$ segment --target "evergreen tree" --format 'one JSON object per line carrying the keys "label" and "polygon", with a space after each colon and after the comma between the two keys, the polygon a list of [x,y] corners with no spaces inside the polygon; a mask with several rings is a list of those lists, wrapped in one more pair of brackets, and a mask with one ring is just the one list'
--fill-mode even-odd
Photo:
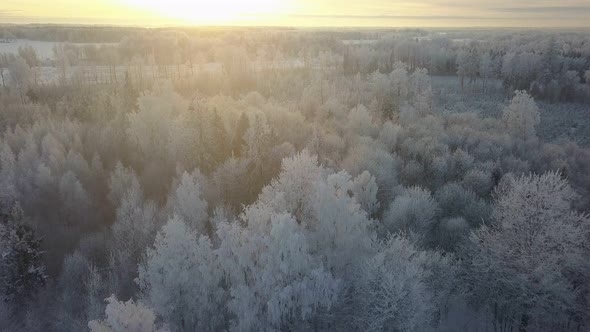
{"label": "evergreen tree", "polygon": [[232,143],[232,152],[235,157],[241,156],[243,148],[246,143],[244,139],[244,136],[250,127],[249,120],[247,115],[244,111],[241,115],[236,128],[234,137]]}
{"label": "evergreen tree", "polygon": [[45,285],[47,278],[46,272],[41,260],[43,253],[41,249],[41,240],[35,234],[32,228],[23,222],[22,211],[18,205],[15,205],[7,211],[2,211],[0,217],[0,298],[7,302],[18,302],[26,300],[33,295],[38,288]]}
{"label": "evergreen tree", "polygon": [[219,165],[224,162],[226,158],[230,155],[230,142],[223,122],[217,110],[214,110],[213,116],[211,121],[212,135],[212,149],[213,147],[212,155],[214,167],[215,168]]}

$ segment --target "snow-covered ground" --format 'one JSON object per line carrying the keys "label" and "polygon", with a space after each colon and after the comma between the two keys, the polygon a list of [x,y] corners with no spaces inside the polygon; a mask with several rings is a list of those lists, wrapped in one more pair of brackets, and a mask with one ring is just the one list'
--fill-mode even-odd
{"label": "snow-covered ground", "polygon": [[378,42],[378,40],[363,39],[359,39],[357,40],[342,40],[342,43],[345,45],[361,45],[374,44]]}
{"label": "snow-covered ground", "polygon": [[23,47],[29,45],[33,47],[37,52],[40,59],[45,60],[52,57],[53,52],[53,48],[56,44],[55,42],[35,41],[21,39],[17,39],[7,43],[0,43],[0,53],[17,53],[19,47]]}
{"label": "snow-covered ground", "polygon": [[[484,117],[500,117],[504,106],[509,101],[500,79],[487,80],[485,90],[480,79],[473,85],[465,84],[464,92],[461,93],[460,80],[455,76],[432,76],[432,83],[436,104],[443,110],[448,110],[462,112],[477,112]],[[562,139],[569,139],[583,146],[590,146],[590,123],[586,120],[590,118],[590,104],[584,103],[553,103],[541,101],[536,101],[541,111],[541,122],[538,129],[538,135],[544,140],[550,142],[556,142]]]}

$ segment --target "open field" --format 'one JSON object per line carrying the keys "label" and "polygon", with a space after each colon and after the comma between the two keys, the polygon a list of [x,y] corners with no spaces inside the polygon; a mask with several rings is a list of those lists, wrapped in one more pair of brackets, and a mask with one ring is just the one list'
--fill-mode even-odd
{"label": "open field", "polygon": [[[41,41],[30,40],[22,39],[15,39],[8,42],[0,42],[0,53],[8,53],[17,54],[19,47],[31,46],[35,49],[39,57],[42,62],[47,62],[51,61],[54,57],[53,49],[56,45],[63,44],[59,42]],[[112,43],[71,43],[78,47],[83,47],[89,45],[97,46],[106,45],[115,45]]]}
{"label": "open field", "polygon": [[[432,76],[434,94],[437,100],[437,105],[443,110],[450,110],[462,112],[477,112],[483,116],[501,117],[503,106],[507,101],[506,90],[499,79],[491,80],[484,85],[481,81],[461,92],[460,80],[454,76]],[[544,140],[550,142],[557,142],[565,140],[570,140],[586,147],[590,147],[590,103],[581,102],[573,103],[539,102],[541,119],[539,129],[539,136]]]}

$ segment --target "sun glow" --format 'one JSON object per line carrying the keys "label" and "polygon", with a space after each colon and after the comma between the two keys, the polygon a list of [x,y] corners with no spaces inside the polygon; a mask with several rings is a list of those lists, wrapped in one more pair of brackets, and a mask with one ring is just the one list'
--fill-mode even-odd
{"label": "sun glow", "polygon": [[198,24],[222,24],[248,22],[254,21],[263,16],[276,15],[282,13],[286,10],[290,0],[123,0],[129,5],[136,8],[165,18],[178,20],[185,23]]}

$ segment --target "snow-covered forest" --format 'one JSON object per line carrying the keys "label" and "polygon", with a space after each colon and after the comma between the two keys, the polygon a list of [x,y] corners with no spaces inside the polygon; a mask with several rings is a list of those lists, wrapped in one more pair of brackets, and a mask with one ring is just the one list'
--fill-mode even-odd
{"label": "snow-covered forest", "polygon": [[451,331],[590,331],[590,35],[587,31],[483,29],[312,29],[228,28],[160,29],[0,25],[0,331]]}

